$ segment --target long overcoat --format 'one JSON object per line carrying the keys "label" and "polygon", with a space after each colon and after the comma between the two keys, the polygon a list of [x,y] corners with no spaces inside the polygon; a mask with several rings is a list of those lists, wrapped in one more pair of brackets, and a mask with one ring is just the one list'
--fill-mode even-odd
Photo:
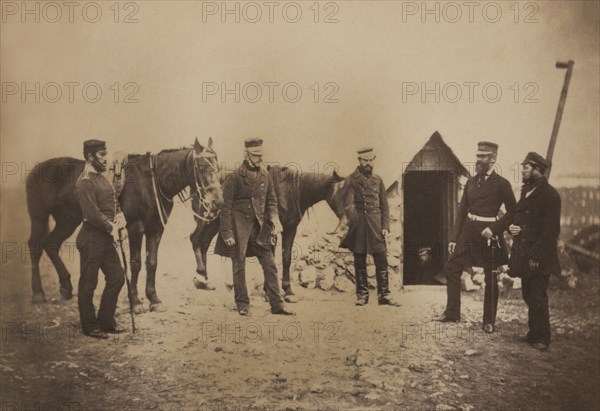
{"label": "long overcoat", "polygon": [[348,232],[341,242],[340,247],[346,248],[355,253],[377,253],[386,251],[386,243],[382,233],[383,229],[390,230],[388,201],[384,184],[380,176],[373,174],[367,177],[358,170],[346,178],[344,190],[348,190],[344,203],[346,207],[346,215],[348,219]]}
{"label": "long overcoat", "polygon": [[532,192],[527,197],[523,192],[518,203],[514,218],[513,224],[521,227],[521,231],[518,235],[514,236],[509,267],[511,276],[524,277],[529,274],[529,259],[537,260],[540,264],[539,272],[545,274],[560,272],[560,265],[558,255],[557,245],[560,229],[561,200],[557,191],[550,185],[545,177],[541,177],[541,179]]}
{"label": "long overcoat", "polygon": [[[254,256],[252,249],[247,247],[254,224],[258,222],[260,230],[257,240],[258,245],[269,250],[271,246],[270,239],[274,221],[279,220],[277,205],[277,201],[271,177],[267,169],[261,166],[257,173],[249,171],[245,161],[239,168],[225,178],[223,186],[223,205],[220,212],[220,234],[217,239],[215,253],[222,256],[243,258],[247,256]],[[224,239],[234,238],[237,245],[229,247],[225,244]]]}

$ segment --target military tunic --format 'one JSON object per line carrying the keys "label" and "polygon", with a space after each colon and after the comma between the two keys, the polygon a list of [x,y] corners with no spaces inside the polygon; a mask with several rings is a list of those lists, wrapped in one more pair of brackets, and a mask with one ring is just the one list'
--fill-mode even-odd
{"label": "military tunic", "polygon": [[[78,304],[80,315],[81,325],[84,332],[89,332],[97,328],[110,329],[116,325],[114,318],[118,296],[124,282],[123,270],[111,236],[112,224],[118,210],[118,206],[112,185],[105,177],[88,164],[76,182],[76,190],[82,211],[84,222],[75,242],[80,253],[80,266],[81,270],[78,288]],[[99,268],[104,272],[106,284],[102,297],[97,318],[93,302],[94,291],[97,285]]]}
{"label": "military tunic", "polygon": [[[450,255],[445,267],[447,283],[447,304],[445,314],[448,318],[456,320],[460,319],[460,309],[461,275],[465,266],[476,266],[484,268],[486,288],[484,295],[484,324],[494,324],[498,297],[498,284],[492,277],[492,270],[501,265],[508,263],[508,253],[503,234],[513,218],[516,205],[516,201],[509,181],[499,175],[495,171],[491,171],[486,179],[484,175],[476,175],[467,181],[459,207],[456,223],[450,240],[457,243],[454,253]],[[500,244],[497,248],[494,240],[489,242],[481,234],[486,227],[490,229]],[[475,221],[469,215],[473,216],[496,219],[494,222],[482,221]],[[506,212],[500,219],[497,219],[502,204],[505,204]]]}

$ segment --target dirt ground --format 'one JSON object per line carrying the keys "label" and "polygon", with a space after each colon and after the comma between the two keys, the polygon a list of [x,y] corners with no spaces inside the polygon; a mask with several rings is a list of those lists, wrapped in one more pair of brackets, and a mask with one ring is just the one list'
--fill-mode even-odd
{"label": "dirt ground", "polygon": [[[517,339],[526,333],[526,308],[517,289],[499,303],[499,333],[488,335],[481,332],[482,292],[463,293],[462,323],[448,326],[430,320],[442,311],[445,301],[444,287],[406,287],[401,293],[402,308],[378,307],[373,290],[368,307],[355,307],[353,294],[296,288],[301,301],[291,307],[298,316],[282,318],[269,314],[268,305],[256,291],[252,292],[251,318],[240,317],[234,310],[230,263],[212,255],[209,259],[209,273],[218,290],[210,292],[193,289],[192,280],[195,264],[187,236],[192,230],[190,216],[176,208],[162,241],[156,287],[167,311],[145,313],[136,317],[139,331],[102,341],[84,338],[79,330],[77,300],[63,301],[58,293],[57,275],[46,257],[41,267],[48,304],[31,305],[30,264],[24,248],[29,228],[25,209],[17,206],[20,193],[4,193],[2,218],[1,329],[1,410],[115,409],[120,410],[503,410],[599,410],[599,273],[580,276],[577,290],[552,289],[550,295],[553,344],[548,352],[540,353]],[[61,251],[72,274],[73,285],[77,285],[79,261],[72,236]],[[117,320],[125,325],[129,320],[125,291],[121,294]],[[260,278],[257,262],[249,262],[249,277]],[[142,294],[146,275],[142,272],[139,288]],[[96,294],[104,287],[101,279]]]}

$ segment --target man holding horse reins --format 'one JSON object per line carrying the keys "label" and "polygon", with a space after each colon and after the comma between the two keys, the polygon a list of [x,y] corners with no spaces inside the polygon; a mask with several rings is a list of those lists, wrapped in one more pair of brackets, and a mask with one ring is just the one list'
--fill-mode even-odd
{"label": "man holding horse reins", "polygon": [[223,187],[223,204],[220,214],[220,232],[215,249],[215,253],[232,259],[235,302],[240,315],[245,316],[249,315],[249,299],[245,278],[245,263],[246,257],[256,256],[263,269],[265,281],[264,288],[273,314],[286,315],[294,315],[286,310],[280,293],[273,251],[273,239],[282,229],[279,219],[277,200],[270,174],[262,164],[262,139],[252,138],[245,141],[245,159],[239,168],[226,177]]}
{"label": "man holding horse reins", "polygon": [[[448,248],[449,257],[445,267],[447,283],[447,304],[444,313],[437,320],[443,322],[459,322],[461,314],[461,275],[465,266],[484,267],[485,283],[483,322],[483,328],[486,333],[495,332],[495,323],[498,300],[498,284],[492,270],[508,262],[508,255],[503,233],[510,223],[516,207],[516,201],[509,181],[497,174],[494,170],[498,148],[497,144],[490,142],[478,142],[476,169],[477,174],[467,181],[460,203],[455,225]],[[500,219],[498,215],[502,204],[505,204],[506,212]]]}
{"label": "man holding horse reins", "polygon": [[389,234],[390,227],[389,220],[389,209],[386,190],[381,177],[373,173],[373,162],[376,157],[371,147],[358,150],[358,157],[359,165],[353,174],[346,178],[347,196],[344,202],[346,206],[346,217],[348,221],[348,231],[339,246],[353,251],[354,257],[357,301],[356,305],[363,306],[368,303],[369,296],[366,260],[368,254],[372,254],[376,268],[377,291],[379,304],[397,306],[401,305],[390,295],[389,285],[386,238]]}
{"label": "man holding horse reins", "polygon": [[[78,304],[82,329],[86,336],[102,339],[109,338],[105,333],[120,333],[127,330],[118,326],[114,317],[119,293],[124,284],[124,274],[113,240],[118,237],[119,230],[125,228],[125,220],[120,210],[113,186],[103,174],[107,169],[107,154],[105,142],[100,140],[86,140],[83,145],[83,153],[86,160],[85,168],[76,183],[76,190],[83,216],[83,224],[75,242],[79,251],[81,272],[78,287]],[[106,282],[97,316],[93,302],[94,292],[97,285],[99,268],[104,272]]]}

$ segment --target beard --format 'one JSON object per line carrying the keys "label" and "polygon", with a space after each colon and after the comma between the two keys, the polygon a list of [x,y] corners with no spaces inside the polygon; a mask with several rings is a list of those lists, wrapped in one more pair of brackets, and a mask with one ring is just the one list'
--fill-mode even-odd
{"label": "beard", "polygon": [[106,171],[107,169],[107,162],[105,161],[101,162],[96,157],[92,163],[92,165],[97,172],[102,173]]}
{"label": "beard", "polygon": [[489,170],[490,164],[485,163],[481,162],[477,161],[479,162],[476,162],[476,174],[480,174],[479,175],[486,173]]}

